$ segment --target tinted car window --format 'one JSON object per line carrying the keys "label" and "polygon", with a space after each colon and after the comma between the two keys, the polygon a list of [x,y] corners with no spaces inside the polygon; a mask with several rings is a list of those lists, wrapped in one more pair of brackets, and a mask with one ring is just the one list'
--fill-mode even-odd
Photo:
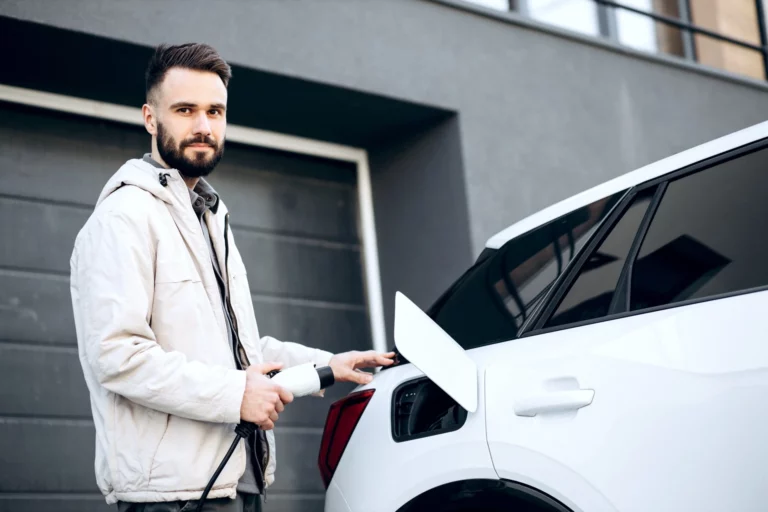
{"label": "tinted car window", "polygon": [[763,150],[671,182],[655,214],[632,269],[630,292],[630,305],[632,310],[664,305],[685,300],[701,298],[768,285],[768,240],[765,227],[768,219],[768,150]]}
{"label": "tinted car window", "polygon": [[486,250],[472,267],[428,310],[428,314],[465,349],[518,338],[521,326],[541,300],[568,263],[596,230],[598,225],[623,194],[623,192],[595,202],[561,217],[556,220],[511,240],[498,250]]}
{"label": "tinted car window", "polygon": [[656,189],[653,187],[641,192],[636,196],[606,237],[597,247],[582,266],[577,277],[545,327],[560,326],[607,316],[622,271],[633,242]]}

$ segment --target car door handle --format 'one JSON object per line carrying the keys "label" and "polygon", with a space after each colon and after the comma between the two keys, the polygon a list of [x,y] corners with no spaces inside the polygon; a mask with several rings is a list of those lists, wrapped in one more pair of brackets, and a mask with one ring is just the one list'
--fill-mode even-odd
{"label": "car door handle", "polygon": [[594,396],[594,390],[588,389],[575,389],[577,390],[558,391],[548,392],[533,396],[523,398],[515,401],[514,406],[514,413],[519,416],[533,417],[539,414],[543,414],[577,410],[591,404]]}

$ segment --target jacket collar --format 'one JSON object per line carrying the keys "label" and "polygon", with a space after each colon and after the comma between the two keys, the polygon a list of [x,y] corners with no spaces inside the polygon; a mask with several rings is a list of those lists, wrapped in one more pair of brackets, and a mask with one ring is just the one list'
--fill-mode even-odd
{"label": "jacket collar", "polygon": [[[197,215],[201,217],[205,210],[209,209],[216,215],[219,206],[220,200],[219,196],[215,190],[204,178],[200,178],[197,184],[193,190],[189,190],[190,200]],[[142,161],[150,164],[161,172],[168,169],[152,158],[149,152],[143,155]],[[201,201],[198,206],[198,197]]]}
{"label": "jacket collar", "polygon": [[126,162],[108,181],[103,188],[97,202],[97,206],[114,192],[123,186],[130,185],[138,187],[150,193],[157,198],[171,205],[174,203],[174,197],[181,190],[179,187],[187,188],[178,172],[173,169],[158,169],[151,164],[140,159],[133,159]]}

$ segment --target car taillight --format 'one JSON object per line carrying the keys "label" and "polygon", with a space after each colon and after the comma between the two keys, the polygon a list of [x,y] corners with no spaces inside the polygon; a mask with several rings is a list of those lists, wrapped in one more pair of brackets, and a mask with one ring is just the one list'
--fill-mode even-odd
{"label": "car taillight", "polygon": [[325,424],[318,461],[319,468],[326,488],[329,484],[355,428],[374,393],[375,389],[370,389],[351,394],[331,405]]}

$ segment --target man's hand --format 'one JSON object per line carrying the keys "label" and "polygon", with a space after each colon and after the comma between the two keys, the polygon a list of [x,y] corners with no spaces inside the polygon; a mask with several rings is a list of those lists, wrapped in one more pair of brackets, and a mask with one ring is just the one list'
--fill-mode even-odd
{"label": "man's hand", "polygon": [[332,357],[329,364],[333,372],[335,381],[338,382],[352,382],[358,384],[366,384],[371,382],[372,376],[368,373],[359,370],[363,368],[373,368],[383,366],[390,366],[394,361],[395,352],[385,353],[379,353],[372,350],[363,352],[353,351],[337,354]]}
{"label": "man's hand", "polygon": [[282,369],[283,364],[277,363],[259,364],[251,366],[246,370],[246,385],[241,407],[241,419],[256,424],[263,430],[272,430],[279,414],[284,410],[284,405],[293,401],[293,394],[271,381],[266,375],[270,371]]}

